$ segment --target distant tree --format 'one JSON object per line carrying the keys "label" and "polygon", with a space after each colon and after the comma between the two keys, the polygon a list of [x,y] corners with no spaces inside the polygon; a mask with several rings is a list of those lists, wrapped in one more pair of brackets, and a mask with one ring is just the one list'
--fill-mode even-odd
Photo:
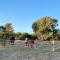
{"label": "distant tree", "polygon": [[13,28],[11,24],[12,23],[6,23],[5,25],[1,26],[0,27],[0,42],[1,42],[5,45],[6,40],[9,40],[9,38],[13,33]]}
{"label": "distant tree", "polygon": [[32,24],[32,28],[33,30],[36,34],[40,40],[49,40],[54,37],[57,32],[57,31],[55,27],[59,24],[57,24],[57,19],[46,16],[44,17],[43,17],[39,19],[37,19],[37,21]]}
{"label": "distant tree", "polygon": [[7,32],[11,32],[14,31],[11,23],[7,23],[3,26],[5,27]]}
{"label": "distant tree", "polygon": [[13,35],[14,35],[16,40],[19,39],[21,38],[19,37],[23,34],[20,32],[14,32]]}
{"label": "distant tree", "polygon": [[57,41],[58,39],[60,42],[60,30],[58,30],[58,31],[55,38],[57,37]]}
{"label": "distant tree", "polygon": [[24,39],[30,36],[30,34],[26,33],[22,33],[20,37],[20,40],[26,40]]}
{"label": "distant tree", "polygon": [[38,28],[39,30],[39,24],[38,26],[37,22],[34,22],[32,25],[33,31],[36,32],[37,32]]}
{"label": "distant tree", "polygon": [[13,31],[14,31],[13,27],[11,23],[7,23],[3,26],[6,28],[6,34],[7,38],[6,36],[7,40],[12,34],[13,36]]}
{"label": "distant tree", "polygon": [[6,34],[5,36],[6,30],[7,29],[3,26],[0,26],[0,44],[1,42],[4,46],[5,44],[6,39],[5,41]]}

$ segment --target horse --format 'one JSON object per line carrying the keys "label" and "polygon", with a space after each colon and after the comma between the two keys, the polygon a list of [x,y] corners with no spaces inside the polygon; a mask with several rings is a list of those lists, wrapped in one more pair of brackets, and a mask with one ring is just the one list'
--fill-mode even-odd
{"label": "horse", "polygon": [[33,48],[34,40],[33,38],[29,37],[28,39],[27,37],[26,46]]}
{"label": "horse", "polygon": [[11,45],[14,45],[15,39],[15,38],[16,37],[12,36],[11,35],[10,40]]}

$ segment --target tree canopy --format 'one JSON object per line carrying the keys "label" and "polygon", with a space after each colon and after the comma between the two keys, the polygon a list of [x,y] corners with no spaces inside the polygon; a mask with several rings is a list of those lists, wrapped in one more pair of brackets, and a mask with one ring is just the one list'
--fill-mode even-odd
{"label": "tree canopy", "polygon": [[57,32],[56,26],[58,26],[57,21],[57,19],[50,17],[46,16],[41,18],[40,18],[35,21],[32,25],[32,28],[33,30],[37,35],[40,40],[48,40],[46,39],[51,40],[49,39],[53,38],[53,35],[54,37]]}

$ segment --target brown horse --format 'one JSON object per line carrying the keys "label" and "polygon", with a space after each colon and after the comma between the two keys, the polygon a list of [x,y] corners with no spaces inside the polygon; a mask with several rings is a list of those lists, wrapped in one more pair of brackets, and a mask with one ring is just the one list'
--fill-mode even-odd
{"label": "brown horse", "polygon": [[34,39],[30,37],[31,38],[28,38],[26,42],[26,46],[33,48],[34,40]]}

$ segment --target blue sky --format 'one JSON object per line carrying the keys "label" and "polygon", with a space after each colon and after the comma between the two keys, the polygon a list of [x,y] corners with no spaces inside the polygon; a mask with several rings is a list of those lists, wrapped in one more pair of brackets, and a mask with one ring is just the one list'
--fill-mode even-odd
{"label": "blue sky", "polygon": [[58,20],[58,24],[59,24],[58,28],[60,28],[60,0],[0,0],[0,25],[4,25],[4,24],[9,22],[12,23],[13,26],[16,32],[20,31],[21,32],[25,32],[32,33],[32,23],[38,18],[40,18],[44,16],[50,16],[56,18]]}

